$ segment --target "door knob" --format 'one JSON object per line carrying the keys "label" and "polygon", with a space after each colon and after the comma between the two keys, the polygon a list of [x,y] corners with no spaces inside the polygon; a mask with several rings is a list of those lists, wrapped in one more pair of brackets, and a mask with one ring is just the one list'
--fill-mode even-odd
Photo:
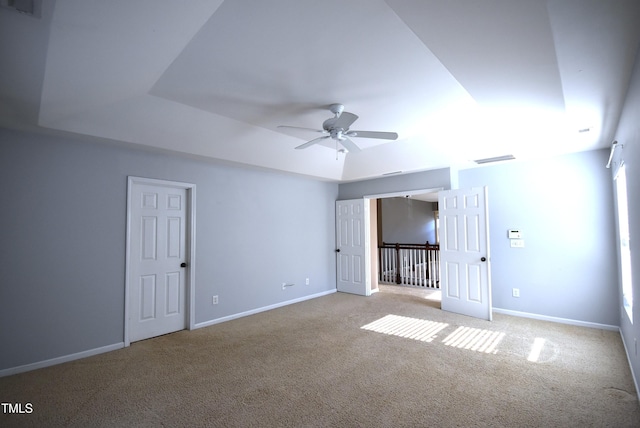
{"label": "door knob", "polygon": [[184,262],[180,264],[180,267],[184,268],[187,267],[187,263]]}
{"label": "door knob", "polygon": [[481,261],[484,262],[486,261],[486,257],[481,257]]}
{"label": "door knob", "polygon": [[339,247],[338,249],[335,250],[338,254],[340,251]]}

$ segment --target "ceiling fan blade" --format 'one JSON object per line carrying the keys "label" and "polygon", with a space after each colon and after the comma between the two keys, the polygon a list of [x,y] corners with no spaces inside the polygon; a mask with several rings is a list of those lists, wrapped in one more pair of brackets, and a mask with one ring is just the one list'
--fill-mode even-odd
{"label": "ceiling fan blade", "polygon": [[315,139],[309,141],[299,146],[295,147],[295,149],[304,149],[312,145],[317,143],[321,140],[323,140],[331,137],[327,135],[328,136],[319,137]]}
{"label": "ceiling fan blade", "polygon": [[354,142],[344,135],[339,141],[349,152],[360,152],[361,150]]}
{"label": "ceiling fan blade", "polygon": [[276,127],[279,128],[283,128],[292,129],[309,131],[322,133],[326,133],[328,131],[313,128],[309,128],[292,126],[282,125],[280,125]]}
{"label": "ceiling fan blade", "polygon": [[352,113],[348,112],[342,112],[338,118],[333,119],[332,127],[339,128],[346,130],[358,119],[358,116]]}
{"label": "ceiling fan blade", "polygon": [[394,132],[387,132],[365,131],[349,131],[347,135],[351,137],[365,138],[384,139],[391,140],[395,140],[398,138],[398,134]]}

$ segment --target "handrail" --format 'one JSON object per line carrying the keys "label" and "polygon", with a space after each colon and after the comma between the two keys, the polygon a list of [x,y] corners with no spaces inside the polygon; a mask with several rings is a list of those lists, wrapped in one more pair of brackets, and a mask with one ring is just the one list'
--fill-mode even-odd
{"label": "handrail", "polygon": [[428,241],[424,244],[388,243],[384,242],[378,245],[379,269],[379,276],[381,281],[391,281],[398,284],[417,285],[432,288],[439,288],[439,244],[430,244]]}
{"label": "handrail", "polygon": [[431,244],[427,240],[425,244],[400,243],[389,243],[383,242],[377,246],[380,248],[390,248],[405,249],[424,248],[428,250],[439,250],[439,244]]}

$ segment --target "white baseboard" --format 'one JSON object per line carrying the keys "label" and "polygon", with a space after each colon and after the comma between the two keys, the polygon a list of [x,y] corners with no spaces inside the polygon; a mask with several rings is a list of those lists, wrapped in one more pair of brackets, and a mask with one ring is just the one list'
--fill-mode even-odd
{"label": "white baseboard", "polygon": [[254,309],[252,310],[235,314],[224,317],[195,324],[194,328],[196,329],[206,327],[228,321],[270,310],[296,303],[335,293],[338,291],[334,289],[306,296],[300,298],[294,299],[263,307]]}
{"label": "white baseboard", "polygon": [[637,394],[637,398],[640,403],[640,394],[638,394],[638,391],[640,391],[633,365],[630,358],[630,353],[629,348],[626,343],[625,338],[621,331],[620,330],[620,335],[622,339],[623,344],[625,351],[632,376],[632,377]]}
{"label": "white baseboard", "polygon": [[556,317],[542,315],[499,308],[492,308],[494,313],[499,313],[514,316],[534,319],[559,323],[592,328],[614,331],[620,331],[619,326],[595,323],[576,320]]}
{"label": "white baseboard", "polygon": [[105,346],[76,353],[42,361],[6,369],[0,370],[0,377],[8,376],[33,370],[51,366],[88,357],[107,352],[123,348],[124,346],[124,342],[114,344]]}
{"label": "white baseboard", "polygon": [[[0,370],[0,377],[3,377],[30,371],[63,363],[104,353],[120,349],[125,347],[125,343],[121,342],[115,344],[50,359],[38,362]],[[258,313],[319,297],[335,293],[335,289],[311,295],[252,310],[240,313],[217,319],[195,324],[194,328],[200,328]]]}

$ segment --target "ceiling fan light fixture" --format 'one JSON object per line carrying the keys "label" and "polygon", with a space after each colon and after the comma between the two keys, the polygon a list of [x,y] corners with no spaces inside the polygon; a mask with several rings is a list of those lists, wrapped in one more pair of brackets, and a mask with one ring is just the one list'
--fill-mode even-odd
{"label": "ceiling fan light fixture", "polygon": [[506,155],[488,158],[473,160],[477,164],[485,164],[489,163],[505,161],[510,160],[514,160],[515,158],[516,157],[511,154],[507,155]]}

